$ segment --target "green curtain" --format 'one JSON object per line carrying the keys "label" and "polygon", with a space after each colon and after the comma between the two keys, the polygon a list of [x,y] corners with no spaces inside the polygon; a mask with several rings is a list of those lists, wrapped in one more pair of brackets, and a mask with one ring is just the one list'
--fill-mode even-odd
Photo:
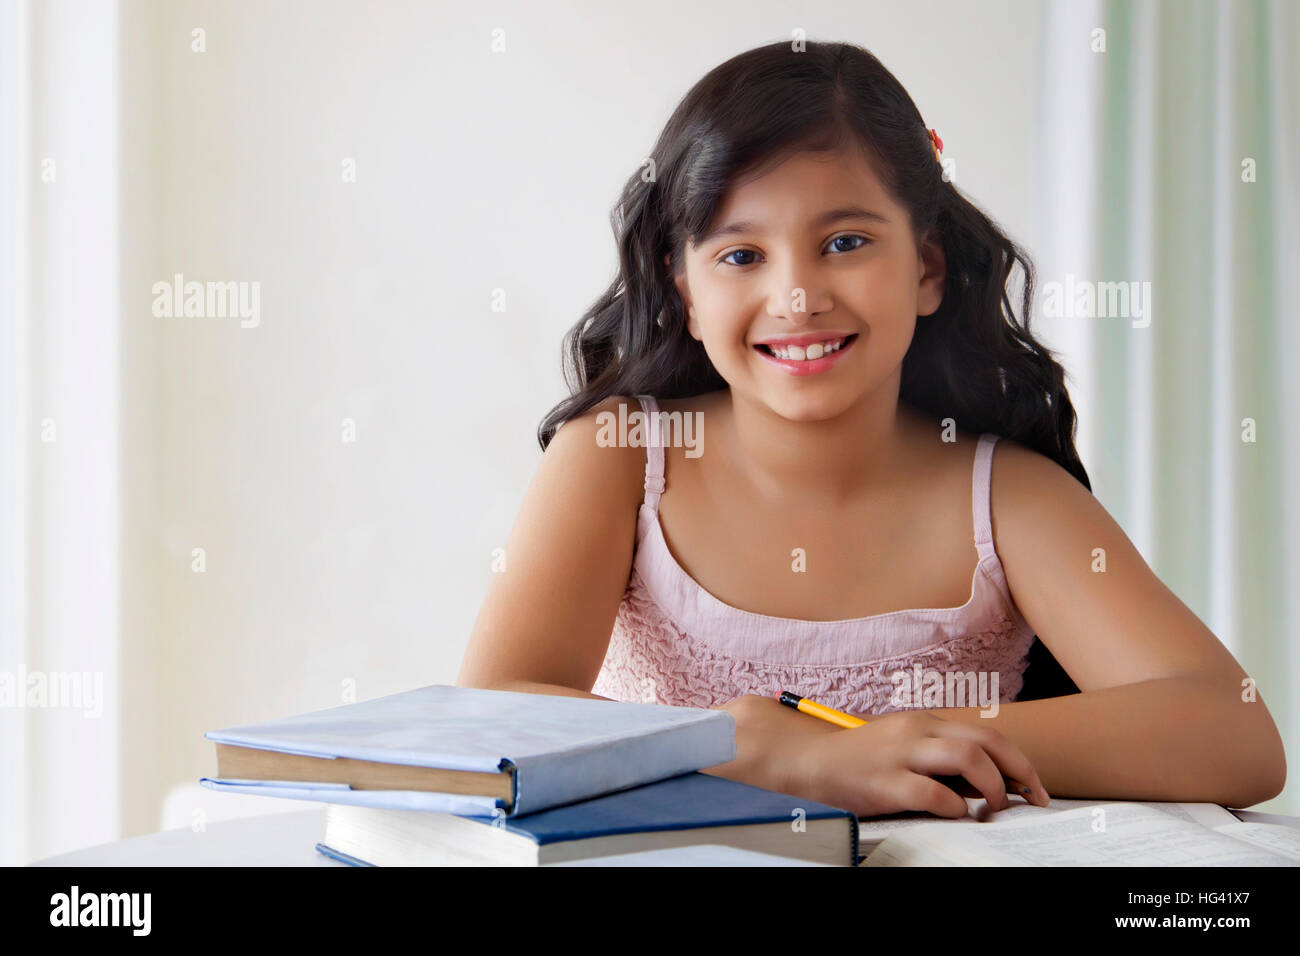
{"label": "green curtain", "polygon": [[[1294,273],[1300,266],[1297,232],[1297,106],[1300,102],[1300,5],[1259,0],[1138,3],[1110,0],[1098,8],[1107,46],[1098,71],[1096,156],[1098,181],[1092,255],[1101,279],[1150,280],[1152,300],[1149,326],[1099,317],[1088,322],[1091,404],[1080,412],[1094,458],[1085,461],[1097,496],[1134,540],[1157,575],[1222,640],[1253,679],[1288,745],[1300,741],[1300,709],[1296,708],[1295,592],[1300,581],[1294,490],[1300,408],[1296,402],[1297,348]],[[1254,809],[1300,814],[1300,784],[1291,779],[1280,797]],[[1254,420],[1255,442],[1243,441],[1243,419]],[[1255,181],[1242,181],[1250,160]]]}

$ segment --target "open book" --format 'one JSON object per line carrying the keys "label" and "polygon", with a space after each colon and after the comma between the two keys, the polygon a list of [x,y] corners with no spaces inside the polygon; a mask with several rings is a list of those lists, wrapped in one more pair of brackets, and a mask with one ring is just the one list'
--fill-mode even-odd
{"label": "open book", "polygon": [[[1300,866],[1300,830],[1282,825],[1240,822],[1230,811],[1214,804],[1053,799],[1045,809],[1011,797],[1012,807],[990,814],[983,823],[970,817],[953,820],[918,814],[860,822],[860,846],[867,855],[864,866]],[[972,813],[986,804],[982,798],[967,798]]]}

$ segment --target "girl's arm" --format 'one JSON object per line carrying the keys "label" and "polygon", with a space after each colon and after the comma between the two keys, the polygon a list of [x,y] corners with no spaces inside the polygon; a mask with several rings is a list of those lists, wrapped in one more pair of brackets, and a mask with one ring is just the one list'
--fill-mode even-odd
{"label": "girl's arm", "polygon": [[[643,497],[646,450],[640,447],[603,447],[597,444],[597,415],[603,411],[617,412],[620,401],[639,408],[634,398],[612,398],[566,424],[555,434],[530,484],[507,541],[505,571],[492,575],[455,683],[462,686],[607,700],[591,691],[604,659],[616,614],[631,572],[638,510]],[[783,779],[789,768],[785,759],[771,760],[770,708],[755,707],[750,697],[741,697],[715,709],[727,711],[737,723],[737,758],[709,771],[761,787]],[[798,732],[820,733],[835,726],[790,711],[773,700],[781,712],[776,719]]]}
{"label": "girl's arm", "polygon": [[1063,797],[1209,802],[1241,808],[1269,799],[1282,790],[1287,772],[1280,734],[1253,683],[1215,635],[1158,579],[1113,519],[1087,489],[1052,460],[1005,439],[996,445],[992,501],[995,542],[1014,600],[1033,629],[1082,691],[1073,696],[1000,705],[996,716],[984,717],[976,706],[930,711],[941,718],[992,727],[1020,746],[1033,763],[1049,793]]}

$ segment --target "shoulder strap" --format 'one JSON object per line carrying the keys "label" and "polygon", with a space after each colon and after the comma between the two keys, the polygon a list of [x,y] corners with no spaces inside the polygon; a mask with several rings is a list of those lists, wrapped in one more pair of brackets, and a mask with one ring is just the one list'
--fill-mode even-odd
{"label": "shoulder strap", "polygon": [[664,469],[664,455],[657,402],[652,395],[636,395],[646,419],[647,462],[644,486],[646,494],[644,501],[656,513],[660,497],[665,488]]}
{"label": "shoulder strap", "polygon": [[990,433],[985,433],[980,436],[976,451],[973,469],[972,494],[972,507],[975,542],[979,556],[983,558],[995,553],[991,522],[991,474],[993,449],[1000,436]]}

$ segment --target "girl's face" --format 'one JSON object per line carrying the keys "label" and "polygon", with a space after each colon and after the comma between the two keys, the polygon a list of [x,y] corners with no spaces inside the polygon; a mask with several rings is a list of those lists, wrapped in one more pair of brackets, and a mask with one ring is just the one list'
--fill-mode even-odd
{"label": "girl's face", "polygon": [[[855,151],[799,153],[761,176],[734,187],[725,196],[711,233],[687,245],[683,272],[674,281],[687,311],[689,330],[731,388],[794,421],[832,418],[883,387],[892,388],[895,402],[903,358],[911,342],[917,317],[932,314],[941,304],[945,262],[939,244],[928,240],[918,249],[906,210],[891,199],[865,159]],[[758,344],[798,336],[807,360],[799,363],[797,349],[784,362]],[[830,340],[854,337],[822,358],[808,339]]]}

